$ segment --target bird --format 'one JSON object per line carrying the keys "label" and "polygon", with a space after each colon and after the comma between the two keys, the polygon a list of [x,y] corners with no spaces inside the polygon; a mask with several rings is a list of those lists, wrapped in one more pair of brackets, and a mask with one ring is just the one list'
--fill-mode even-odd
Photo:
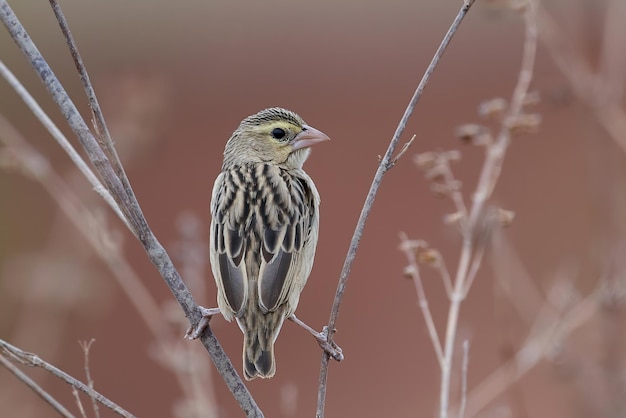
{"label": "bird", "polygon": [[226,144],[221,172],[215,180],[211,198],[210,261],[217,288],[217,301],[220,312],[228,322],[235,319],[243,334],[243,369],[246,380],[273,377],[276,371],[274,345],[285,319],[293,318],[300,296],[312,269],[318,238],[320,196],[312,179],[302,168],[310,153],[311,146],[331,139],[327,135],[309,125],[297,114],[284,108],[271,107],[243,119]]}

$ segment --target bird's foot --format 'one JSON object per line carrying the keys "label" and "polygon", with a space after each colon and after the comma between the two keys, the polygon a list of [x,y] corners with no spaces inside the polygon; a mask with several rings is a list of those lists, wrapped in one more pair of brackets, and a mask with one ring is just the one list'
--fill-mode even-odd
{"label": "bird's foot", "polygon": [[195,328],[191,326],[186,330],[185,338],[189,340],[193,340],[199,338],[203,331],[207,328],[212,317],[217,314],[220,314],[221,312],[219,308],[205,308],[201,306],[197,306],[202,315],[202,317]]}
{"label": "bird's foot", "polygon": [[297,324],[312,334],[322,349],[331,357],[337,361],[342,361],[344,357],[342,350],[334,341],[329,341],[329,336],[328,327],[324,325],[322,332],[318,332],[300,320],[294,315],[292,314],[288,319]]}

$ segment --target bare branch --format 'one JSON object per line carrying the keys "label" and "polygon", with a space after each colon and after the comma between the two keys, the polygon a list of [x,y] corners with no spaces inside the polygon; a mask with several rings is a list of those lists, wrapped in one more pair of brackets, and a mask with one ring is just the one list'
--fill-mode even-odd
{"label": "bare branch", "polygon": [[79,197],[64,180],[51,166],[44,156],[31,146],[7,119],[0,113],[0,143],[4,143],[6,149],[23,169],[24,173],[33,180],[39,183],[54,201],[58,204],[60,209],[70,222],[92,247],[95,253],[108,267],[133,306],[140,315],[147,327],[159,342],[169,333],[163,321],[154,320],[159,316],[160,309],[128,261],[119,250],[111,233],[111,229],[84,204]]}
{"label": "bare branch", "polygon": [[405,234],[401,233],[401,241],[400,248],[405,254],[409,263],[405,272],[407,276],[411,277],[415,285],[418,298],[418,304],[423,315],[432,344],[440,366],[443,367],[444,356],[441,341],[435,326],[423,285],[418,264],[415,255],[415,247]]}
{"label": "bare branch", "polygon": [[[475,0],[464,0],[464,3],[451,26],[442,41],[412,97],[398,125],[385,154],[380,163],[371,185],[354,232],[340,276],[328,325],[328,341],[332,342],[335,327],[351,267],[354,260],[365,225],[384,175],[388,169],[399,140],[405,129],[406,125],[432,74],[451,39]],[[324,416],[329,356],[325,351],[322,355],[316,416],[320,418]]]}
{"label": "bare branch", "polygon": [[99,137],[102,146],[116,174],[121,181],[127,193],[135,199],[131,186],[116,151],[95,92],[84,64],[70,30],[68,24],[62,11],[56,0],[49,0],[50,4],[64,36],[78,72],[94,118],[94,126]]}
{"label": "bare branch", "polygon": [[399,152],[396,156],[389,164],[389,169],[396,165],[396,164],[399,160],[399,159],[403,157],[413,143],[416,137],[415,133],[409,141],[404,144]]}
{"label": "bare branch", "polygon": [[[119,206],[131,229],[141,242],[151,261],[158,270],[193,326],[197,324],[201,316],[191,295],[162,245],[158,241],[150,229],[138,203],[130,188],[125,187],[124,180],[120,179],[111,164],[110,160],[104,152],[60,83],[5,0],[0,0],[0,17],[11,36],[37,73],[83,147],[107,188]],[[208,326],[200,339],[208,351],[216,367],[239,404],[248,416],[264,416],[258,407],[210,328]]]}
{"label": "bare branch", "polygon": [[9,361],[4,356],[0,354],[0,364],[12,373],[38,395],[61,415],[67,418],[75,418],[68,410],[49,394],[45,391],[36,383]]}
{"label": "bare branch", "polygon": [[77,408],[78,408],[82,418],[87,418],[87,415],[81,400],[80,395],[78,391],[75,387],[72,387],[72,396],[74,397],[76,404]]}
{"label": "bare branch", "polygon": [[[89,362],[89,353],[91,346],[95,341],[95,339],[92,339],[88,342],[80,342],[81,348],[83,349],[84,359],[84,367],[85,375],[89,388],[93,391],[94,387],[94,383],[91,377]],[[90,396],[92,402],[92,406],[94,413],[94,417],[99,418],[100,417],[99,410],[96,399],[92,396]]]}
{"label": "bare branch", "polygon": [[531,370],[548,354],[555,341],[563,338],[588,321],[597,311],[600,306],[598,302],[600,294],[598,290],[586,297],[565,313],[554,318],[554,320],[537,327],[536,331],[530,333],[522,348],[516,353],[515,357],[494,371],[468,393],[467,402],[466,418],[471,418],[475,416],[494,399],[515,382],[519,380]]}
{"label": "bare branch", "polygon": [[[452,289],[445,279],[447,270],[440,269],[450,299],[441,364],[440,401],[439,418],[447,418],[450,413],[450,399],[452,364],[461,304],[466,297],[476,277],[481,265],[489,236],[492,232],[494,221],[500,221],[500,225],[506,225],[514,215],[509,211],[499,211],[497,218],[487,211],[486,206],[499,179],[505,155],[514,134],[531,131],[536,127],[540,120],[538,115],[529,115],[524,113],[524,106],[529,103],[529,87],[533,75],[538,35],[535,0],[526,0],[523,6],[525,21],[525,40],[521,66],[510,104],[503,117],[499,133],[494,142],[487,128],[474,124],[466,125],[457,130],[457,136],[466,142],[485,147],[486,154],[470,209],[466,208],[456,180],[452,174],[449,163],[450,157],[444,153],[431,152],[418,155],[416,162],[419,168],[425,171],[427,176],[435,181],[433,186],[440,186],[439,192],[451,198],[456,208],[456,213],[447,216],[446,222],[459,224],[462,240],[462,244]],[[504,112],[503,100],[494,100],[488,105],[482,106],[481,113],[494,115]],[[407,255],[410,270],[413,263],[410,253]],[[418,288],[418,299],[422,299],[423,289]],[[426,320],[427,329],[431,327],[430,321]]]}
{"label": "bare branch", "polygon": [[33,114],[42,124],[61,147],[68,155],[72,161],[90,183],[96,192],[100,195],[116,214],[126,225],[132,231],[130,226],[121,211],[118,205],[110,194],[80,155],[30,94],[9,69],[0,60],[0,74],[16,92],[24,102]]}
{"label": "bare branch", "polygon": [[[27,366],[38,367],[43,369],[77,389],[80,390],[120,416],[131,418],[135,418],[133,415],[88,386],[54,366],[46,362],[33,353],[26,352],[0,339],[0,349],[13,359]],[[70,414],[66,416],[73,417]],[[39,393],[36,389],[32,389]],[[5,362],[7,360],[3,358]]]}
{"label": "bare branch", "polygon": [[[541,39],[558,67],[568,81],[576,97],[590,109],[600,125],[621,149],[626,153],[626,114],[619,99],[621,92],[615,97],[615,88],[610,86],[598,92],[597,86],[601,84],[591,67],[566,39],[562,30],[550,14],[542,7],[538,7],[537,16],[541,29],[540,33]],[[622,37],[617,37],[612,43],[617,43],[619,47],[624,46]],[[624,75],[620,68],[611,69],[611,75],[617,74]],[[608,57],[603,57],[603,71],[608,72],[606,68]],[[609,54],[608,45],[604,45],[603,54]],[[617,61],[622,54],[618,53],[612,58]],[[617,13],[616,19],[620,19],[624,15]],[[604,92],[608,92],[612,97],[607,98]],[[615,64],[622,66],[623,62]]]}
{"label": "bare branch", "polygon": [[464,418],[465,411],[467,398],[467,379],[469,364],[469,341],[466,339],[463,343],[463,356],[462,369],[461,396],[461,400],[458,414],[458,418]]}

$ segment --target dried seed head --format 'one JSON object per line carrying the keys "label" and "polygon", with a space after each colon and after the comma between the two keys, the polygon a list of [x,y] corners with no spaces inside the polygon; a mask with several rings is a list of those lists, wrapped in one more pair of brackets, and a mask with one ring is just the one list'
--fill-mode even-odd
{"label": "dried seed head", "polygon": [[450,189],[446,184],[438,183],[435,183],[431,184],[431,190],[436,197],[441,198],[448,196],[450,193]]}
{"label": "dried seed head", "polygon": [[530,106],[538,104],[541,100],[541,98],[539,92],[535,91],[527,93],[523,101],[523,106]]}
{"label": "dried seed head", "polygon": [[456,212],[454,213],[445,215],[443,219],[444,223],[448,225],[453,225],[458,224],[463,217],[463,214],[460,212]]}
{"label": "dried seed head", "polygon": [[533,114],[523,114],[516,117],[509,118],[507,121],[507,124],[512,135],[517,135],[527,133],[536,133],[541,122],[541,115],[535,113]]}
{"label": "dried seed head", "polygon": [[450,151],[442,152],[440,155],[448,161],[452,162],[456,162],[460,160],[462,155],[460,151],[456,150],[448,150]]}
{"label": "dried seed head", "polygon": [[475,145],[479,146],[484,145],[491,143],[491,135],[489,129],[482,125],[476,124],[467,124],[459,126],[456,130],[455,134],[463,143]]}
{"label": "dried seed head", "polygon": [[512,211],[499,208],[498,207],[497,212],[497,217],[498,221],[502,227],[507,227],[511,225],[515,217],[515,213]]}
{"label": "dried seed head", "polygon": [[415,252],[425,248],[428,248],[428,244],[426,241],[422,240],[413,240],[403,239],[399,246],[399,249],[403,251],[413,251]]}
{"label": "dried seed head", "polygon": [[465,124],[460,126],[455,130],[455,134],[462,142],[467,143],[471,143],[475,137],[479,136],[485,128],[481,125],[477,124]]}
{"label": "dried seed head", "polygon": [[403,270],[403,276],[408,279],[412,279],[416,272],[414,266],[410,265],[407,265]]}
{"label": "dried seed head", "polygon": [[414,163],[418,166],[418,168],[425,171],[433,168],[437,163],[437,154],[433,152],[426,152],[415,155],[414,159]]}
{"label": "dried seed head", "polygon": [[434,249],[430,248],[418,252],[417,257],[419,263],[427,265],[432,266],[436,265],[440,259],[440,255],[438,251]]}
{"label": "dried seed head", "polygon": [[443,181],[445,178],[446,171],[446,167],[440,164],[433,167],[425,173],[425,177],[429,180],[434,181]]}
{"label": "dried seed head", "polygon": [[460,190],[462,187],[462,183],[460,180],[454,179],[447,182],[448,189],[451,191],[460,191]]}
{"label": "dried seed head", "polygon": [[502,98],[495,98],[490,100],[484,101],[480,104],[478,110],[478,114],[482,117],[494,120],[499,120],[503,117],[504,113],[507,108],[507,101]]}

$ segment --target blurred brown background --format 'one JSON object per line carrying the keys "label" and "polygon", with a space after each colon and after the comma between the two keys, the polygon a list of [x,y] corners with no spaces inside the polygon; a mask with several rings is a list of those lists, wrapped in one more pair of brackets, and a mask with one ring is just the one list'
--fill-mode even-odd
{"label": "blurred brown background", "polygon": [[[200,217],[200,243],[207,239],[211,185],[219,172],[224,143],[242,118],[268,106],[292,108],[333,140],[315,148],[306,166],[322,196],[321,232],[314,270],[301,299],[297,316],[318,329],[326,323],[351,235],[378,162],[417,83],[459,7],[460,1],[182,1],[111,0],[104,2],[62,1],[135,191],[151,227],[179,265],[182,261],[180,215]],[[417,303],[414,286],[401,275],[407,260],[398,249],[400,231],[429,242],[443,253],[451,272],[455,272],[459,251],[459,235],[441,219],[454,209],[449,201],[435,198],[411,158],[417,152],[462,148],[463,159],[453,167],[469,203],[483,159],[482,148],[461,145],[452,133],[459,124],[477,121],[476,108],[481,101],[499,96],[510,98],[519,69],[524,31],[522,19],[502,2],[478,0],[451,44],[408,125],[405,136],[418,135],[410,151],[385,178],[361,242],[339,318],[337,340],[347,357],[342,364],[330,363],[327,417],[435,417],[439,390],[439,369]],[[89,365],[96,389],[139,417],[185,416],[178,408],[183,391],[174,376],[154,359],[154,339],[112,276],[42,188],[14,170],[0,172],[0,338],[38,354],[76,377],[84,378],[82,350],[76,342],[95,338]],[[556,283],[570,283],[572,299],[582,298],[596,289],[611,270],[624,229],[624,154],[554,64],[553,55],[540,43],[532,91],[539,91],[542,123],[538,133],[514,140],[492,203],[516,212],[515,223],[503,232],[531,280],[545,296]],[[571,335],[560,340],[549,356],[480,412],[484,417],[626,417],[623,370],[623,312],[614,305],[593,315]],[[520,349],[534,324],[520,316],[495,284],[489,252],[462,311],[458,336],[471,342],[468,381],[470,391]],[[287,322],[277,343],[277,375],[273,380],[251,382],[249,388],[267,417],[311,417],[315,410],[320,358],[319,346],[300,329]],[[620,1],[556,0],[543,2],[571,44],[593,69],[599,68],[609,7],[619,10]],[[85,116],[88,111],[69,55],[47,2],[11,2],[14,9]],[[98,198],[7,84],[0,81],[0,110],[73,186],[88,205],[98,206]],[[123,252],[156,299],[178,322],[167,325],[182,338],[186,326],[181,312],[170,307],[172,296],[138,244],[106,210],[110,229],[123,232]],[[5,370],[0,368],[0,417],[48,417],[55,413]],[[49,98],[7,34],[1,30],[0,56],[73,140]],[[439,332],[443,335],[448,305],[441,281],[431,269],[424,269],[425,286]],[[236,325],[217,318],[212,327],[239,371],[242,336]],[[205,389],[219,418],[243,415],[218,377]],[[36,371],[26,370],[72,409],[70,388]],[[206,306],[215,306],[214,281],[206,269],[206,291],[197,285],[196,301]],[[453,400],[457,400],[461,356],[455,357]],[[615,61],[622,62],[625,50],[616,48]],[[511,277],[521,274],[520,267],[510,264]]]}

